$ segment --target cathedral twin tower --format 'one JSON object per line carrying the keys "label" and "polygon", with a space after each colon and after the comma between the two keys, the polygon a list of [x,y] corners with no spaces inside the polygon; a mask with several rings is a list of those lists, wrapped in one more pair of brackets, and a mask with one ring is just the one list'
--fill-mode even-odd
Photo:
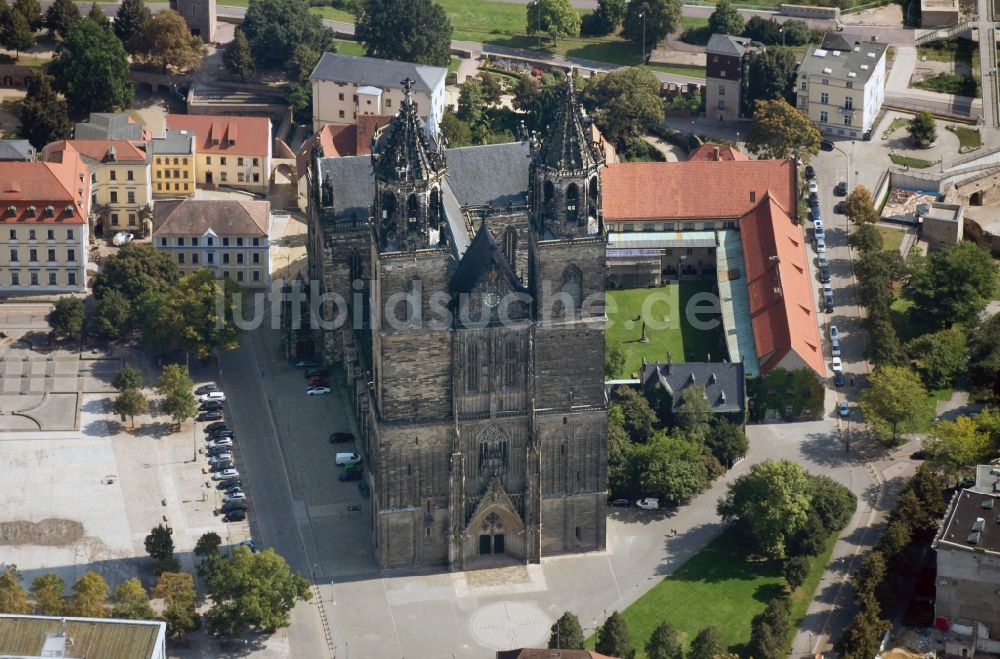
{"label": "cathedral twin tower", "polygon": [[[343,365],[358,401],[355,406],[369,470],[373,537],[380,567],[446,564],[455,569],[539,561],[544,555],[599,550],[605,548],[607,405],[603,383],[605,247],[599,178],[604,156],[592,138],[589,124],[568,82],[559,110],[543,138],[508,144],[446,149],[434,145],[408,96],[392,121],[374,136],[371,159],[314,157],[310,170],[310,267],[327,292],[363,297],[364,304],[351,305],[349,323],[322,336],[326,359]],[[368,194],[367,222],[352,200]],[[438,322],[434,299],[449,311],[446,322]]]}

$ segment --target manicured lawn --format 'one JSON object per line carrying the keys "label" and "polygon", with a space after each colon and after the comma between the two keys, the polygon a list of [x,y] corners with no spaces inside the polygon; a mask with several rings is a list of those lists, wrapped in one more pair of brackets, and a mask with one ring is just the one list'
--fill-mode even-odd
{"label": "manicured lawn", "polygon": [[922,159],[905,156],[893,153],[889,155],[892,162],[897,165],[906,166],[917,169],[925,169],[937,164],[941,161],[930,161]]}
{"label": "manicured lawn", "polygon": [[883,226],[877,226],[876,228],[881,235],[883,240],[883,246],[886,251],[898,251],[902,242],[904,233],[903,230],[895,228]]}
{"label": "manicured lawn", "polygon": [[910,120],[909,118],[902,117],[898,117],[893,119],[889,126],[883,131],[882,138],[887,139],[897,130],[905,127],[909,124]]}
{"label": "manicured lawn", "polygon": [[336,40],[335,42],[336,52],[343,55],[362,56],[365,54],[364,47],[361,43],[351,40]]}
{"label": "manicured lawn", "polygon": [[912,87],[929,91],[947,94],[979,98],[981,94],[979,79],[971,75],[947,73],[939,73],[912,84]]}
{"label": "manicured lawn", "polygon": [[981,134],[979,130],[974,129],[963,126],[949,125],[945,128],[953,133],[958,137],[960,144],[960,149],[964,151],[969,151],[980,148],[982,145]]}
{"label": "manicured lawn", "polygon": [[[607,344],[619,343],[626,354],[625,370],[619,377],[629,377],[640,370],[643,355],[649,361],[665,362],[669,352],[673,361],[704,361],[709,354],[713,361],[720,361],[725,355],[721,347],[723,338],[721,323],[713,330],[697,330],[687,322],[685,311],[692,296],[698,293],[713,291],[714,282],[698,281],[677,283],[662,287],[608,291],[606,295],[608,321]],[[634,320],[639,317],[645,320],[647,343],[639,343],[642,333],[642,320]],[[712,315],[699,312],[698,319],[710,320]]]}
{"label": "manicured lawn", "polygon": [[[727,530],[669,576],[665,578],[623,612],[639,657],[646,657],[642,649],[656,627],[665,620],[678,629],[685,645],[701,630],[709,625],[717,627],[728,644],[730,652],[740,652],[750,637],[752,619],[766,607],[767,603],[786,590],[779,561],[749,561],[744,545],[733,531]],[[792,596],[792,620],[789,644],[808,607],[835,544],[835,538],[831,538],[823,554],[810,559],[810,572],[805,582]],[[593,649],[597,635],[588,638],[586,647]]]}

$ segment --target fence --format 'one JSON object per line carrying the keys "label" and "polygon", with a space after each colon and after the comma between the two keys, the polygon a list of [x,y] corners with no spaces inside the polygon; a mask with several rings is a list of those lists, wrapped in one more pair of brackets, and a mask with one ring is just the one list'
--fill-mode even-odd
{"label": "fence", "polygon": [[976,27],[975,21],[967,21],[950,28],[934,30],[919,36],[915,40],[915,46],[920,46],[931,42],[950,39],[966,31],[970,31]]}

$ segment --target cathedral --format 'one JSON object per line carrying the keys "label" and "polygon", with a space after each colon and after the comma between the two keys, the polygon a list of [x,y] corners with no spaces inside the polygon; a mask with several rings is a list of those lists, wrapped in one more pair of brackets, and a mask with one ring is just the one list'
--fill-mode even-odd
{"label": "cathedral", "polygon": [[514,143],[449,149],[428,135],[409,94],[394,119],[374,135],[371,156],[324,158],[320,147],[313,151],[309,169],[309,271],[324,295],[323,319],[332,322],[319,333],[324,362],[343,368],[353,400],[371,496],[373,542],[380,567],[446,565],[455,570],[533,562],[555,554],[602,550],[606,541],[607,402],[604,387],[606,238],[603,224],[600,173],[605,157],[592,139],[589,122],[568,82],[558,112],[545,134]]}

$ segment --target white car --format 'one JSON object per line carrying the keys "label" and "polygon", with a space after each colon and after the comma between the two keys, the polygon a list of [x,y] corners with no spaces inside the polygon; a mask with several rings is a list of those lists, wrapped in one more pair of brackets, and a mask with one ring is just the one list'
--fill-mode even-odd
{"label": "white car", "polygon": [[842,372],[843,368],[842,367],[842,361],[840,357],[833,357],[832,362],[834,372]]}
{"label": "white car", "polygon": [[658,499],[646,497],[636,501],[636,506],[641,509],[648,510],[658,510],[659,506]]}
{"label": "white car", "polygon": [[227,480],[233,478],[239,478],[239,472],[234,468],[230,468],[213,473],[211,477],[213,481],[218,481]]}
{"label": "white car", "polygon": [[816,181],[815,180],[811,180],[808,185],[808,189],[810,193],[818,193],[818,185]]}
{"label": "white car", "polygon": [[816,250],[818,254],[825,256],[826,250],[825,239],[826,238],[820,235],[816,235]]}
{"label": "white car", "polygon": [[226,401],[226,397],[223,391],[211,391],[199,396],[198,400],[202,403],[211,401],[224,402]]}
{"label": "white car", "polygon": [[221,437],[221,438],[208,441],[205,446],[210,449],[224,447],[232,447],[233,443],[232,439],[229,437]]}
{"label": "white car", "polygon": [[123,232],[117,232],[113,237],[112,242],[114,246],[121,246],[125,245],[129,243],[133,240],[133,236],[131,233],[122,231]]}
{"label": "white car", "polygon": [[208,462],[211,466],[220,462],[227,462],[233,460],[233,455],[231,452],[228,452],[208,457]]}
{"label": "white car", "polygon": [[227,494],[223,497],[223,502],[226,503],[237,501],[242,501],[246,499],[246,494],[242,492],[235,492]]}
{"label": "white car", "polygon": [[331,394],[331,388],[324,386],[312,386],[306,389],[306,394],[311,396]]}

